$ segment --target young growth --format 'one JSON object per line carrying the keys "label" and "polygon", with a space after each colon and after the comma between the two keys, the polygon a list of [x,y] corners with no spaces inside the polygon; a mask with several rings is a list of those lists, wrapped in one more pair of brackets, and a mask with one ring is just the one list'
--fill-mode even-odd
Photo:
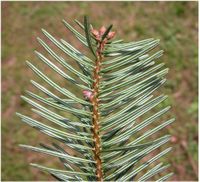
{"label": "young growth", "polygon": [[[52,143],[52,145],[40,144],[40,148],[27,145],[21,145],[21,147],[34,151],[57,157],[63,165],[63,169],[56,169],[53,167],[47,167],[37,164],[30,164],[34,167],[47,172],[60,181],[148,181],[154,179],[165,171],[169,166],[168,164],[160,163],[159,159],[170,151],[172,147],[156,151],[170,140],[170,135],[160,136],[159,132],[174,121],[174,119],[170,119],[166,121],[160,121],[163,115],[169,111],[170,106],[161,109],[156,107],[167,98],[165,95],[154,96],[154,92],[166,82],[165,76],[169,70],[162,63],[158,63],[163,51],[153,51],[159,44],[159,40],[151,38],[139,41],[126,42],[122,40],[117,40],[115,31],[112,31],[112,25],[107,27],[103,26],[98,29],[94,29],[85,16],[83,24],[76,20],[75,21],[80,29],[80,32],[63,19],[63,23],[88,50],[88,54],[83,53],[64,39],[58,40],[45,30],[42,31],[47,39],[59,49],[66,54],[66,57],[60,55],[42,39],[38,38],[39,42],[49,55],[48,58],[35,50],[36,56],[54,72],[62,77],[67,82],[73,84],[72,88],[62,87],[59,83],[48,77],[47,73],[41,70],[28,61],[27,63],[31,70],[45,82],[48,87],[31,80],[32,85],[46,96],[41,96],[29,91],[26,92],[28,96],[22,96],[22,99],[33,107],[32,111],[39,116],[46,120],[46,122],[41,121],[22,114],[17,113],[21,120],[57,141]],[[156,180],[160,181],[167,180],[173,173],[169,173]],[[68,57],[72,59],[80,69],[77,69],[68,62]],[[73,90],[76,86],[81,94],[77,94]]]}

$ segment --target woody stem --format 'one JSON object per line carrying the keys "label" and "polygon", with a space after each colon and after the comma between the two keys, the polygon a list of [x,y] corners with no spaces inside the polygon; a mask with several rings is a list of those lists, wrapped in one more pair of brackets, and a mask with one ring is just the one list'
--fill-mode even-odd
{"label": "woody stem", "polygon": [[98,97],[99,93],[99,87],[100,77],[99,73],[101,68],[102,54],[101,52],[103,47],[101,46],[104,44],[100,43],[99,44],[98,48],[96,52],[97,56],[96,63],[94,70],[94,74],[93,93],[93,97],[91,100],[93,107],[93,129],[94,147],[94,158],[96,162],[96,170],[97,180],[99,181],[103,181],[103,175],[102,162],[100,157],[101,149],[101,141],[99,133],[99,124],[100,120],[99,107],[99,101]]}

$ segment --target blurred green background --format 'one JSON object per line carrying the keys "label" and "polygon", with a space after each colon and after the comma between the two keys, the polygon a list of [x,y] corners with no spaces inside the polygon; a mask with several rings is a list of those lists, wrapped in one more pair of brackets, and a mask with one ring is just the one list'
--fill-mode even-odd
{"label": "blurred green background", "polygon": [[167,83],[162,91],[170,96],[165,105],[172,104],[171,116],[176,116],[176,122],[166,129],[169,133],[173,135],[172,144],[174,147],[173,151],[164,160],[169,161],[173,166],[169,169],[175,172],[171,180],[176,181],[194,181],[198,179],[198,168],[197,164],[198,156],[198,124],[197,120],[198,106],[198,100],[197,96],[198,90],[198,51],[197,47],[198,37],[198,2],[186,2],[2,2],[2,161],[2,181],[45,180],[49,180],[53,179],[48,175],[28,166],[28,162],[35,162],[47,165],[54,161],[32,152],[25,152],[18,147],[18,143],[36,145],[41,141],[48,141],[48,138],[23,123],[16,117],[15,112],[19,112],[26,113],[28,105],[20,100],[20,96],[27,89],[31,88],[29,81],[31,78],[35,77],[25,64],[26,59],[32,60],[36,59],[33,53],[34,49],[42,50],[36,40],[36,36],[42,36],[40,28],[44,28],[51,32],[59,38],[63,38],[73,43],[73,37],[64,27],[61,22],[63,18],[71,22],[75,19],[82,20],[84,14],[88,14],[94,26],[98,27],[103,24],[107,26],[112,23],[117,33],[117,38],[123,38],[127,41],[134,40],[139,40],[153,37],[161,39],[161,48],[164,49],[165,53],[162,59],[170,69]]}

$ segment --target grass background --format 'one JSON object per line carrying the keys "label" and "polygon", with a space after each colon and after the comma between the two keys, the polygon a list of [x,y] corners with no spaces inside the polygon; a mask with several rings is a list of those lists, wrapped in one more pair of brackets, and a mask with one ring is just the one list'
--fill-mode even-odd
{"label": "grass background", "polygon": [[198,129],[197,125],[198,101],[197,95],[198,91],[198,51],[197,47],[198,37],[198,25],[197,21],[198,15],[198,2],[2,2],[2,161],[2,181],[44,180],[49,180],[53,179],[48,175],[30,167],[29,162],[45,163],[47,165],[52,162],[51,160],[32,152],[25,152],[18,147],[18,143],[36,145],[41,141],[48,141],[48,138],[22,123],[15,115],[15,111],[26,113],[28,105],[19,99],[26,89],[32,89],[29,81],[33,76],[32,72],[25,66],[25,59],[34,60],[36,56],[31,52],[35,49],[41,49],[36,40],[36,36],[42,36],[40,28],[44,28],[58,37],[70,40],[73,44],[73,37],[66,30],[60,21],[64,18],[70,22],[74,19],[82,20],[83,15],[87,14],[95,26],[114,24],[114,29],[117,29],[117,36],[122,37],[126,40],[138,40],[153,37],[161,39],[161,48],[165,50],[165,54],[162,59],[170,69],[168,76],[168,81],[163,90],[170,97],[164,104],[172,105],[171,115],[176,117],[176,121],[172,126],[167,127],[167,131],[174,136],[172,142],[174,146],[173,151],[164,160],[169,161],[173,166],[169,168],[176,173],[170,180],[179,181],[194,181],[198,179],[197,165],[198,155]]}

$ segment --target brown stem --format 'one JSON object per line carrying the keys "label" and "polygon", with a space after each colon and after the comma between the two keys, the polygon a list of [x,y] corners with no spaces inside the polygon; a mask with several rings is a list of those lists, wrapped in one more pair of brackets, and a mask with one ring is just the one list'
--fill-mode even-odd
{"label": "brown stem", "polygon": [[103,56],[102,58],[102,53],[101,53],[104,46],[104,44],[103,43],[99,43],[98,48],[96,53],[97,55],[96,63],[94,71],[94,77],[93,92],[93,96],[91,100],[93,107],[93,129],[94,147],[94,158],[96,162],[96,170],[97,180],[99,181],[103,181],[103,176],[102,161],[100,156],[101,150],[101,139],[99,133],[99,123],[100,119],[99,108],[99,101],[98,97],[99,91],[100,75],[99,74],[101,67],[101,63]]}

